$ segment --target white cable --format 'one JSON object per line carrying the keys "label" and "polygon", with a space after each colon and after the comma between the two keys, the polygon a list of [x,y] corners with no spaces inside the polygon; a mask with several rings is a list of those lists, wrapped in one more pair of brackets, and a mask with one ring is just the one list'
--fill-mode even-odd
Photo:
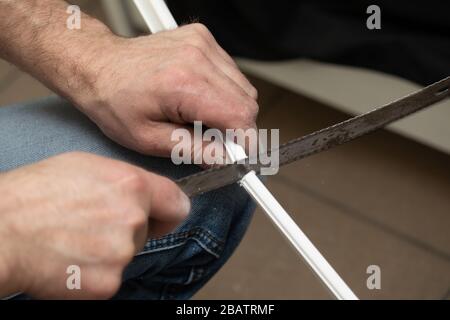
{"label": "white cable", "polygon": [[[311,242],[256,175],[253,170],[243,177],[239,183],[252,197],[260,206],[290,243],[327,287],[334,295],[337,299],[344,300],[357,300],[357,297]],[[168,8],[163,0],[133,0],[152,33],[170,29],[175,29],[177,25]],[[236,162],[247,158],[245,151],[241,146],[231,142],[226,142],[225,145],[228,155],[232,162]]]}
{"label": "white cable", "polygon": [[241,179],[240,183],[270,218],[294,248],[301,256],[337,299],[342,300],[358,300],[356,296],[326,260],[303,232],[256,175],[254,171],[251,171]]}
{"label": "white cable", "polygon": [[134,0],[135,4],[143,18],[151,33],[156,33],[162,31],[176,29],[178,26],[166,4],[164,0]]}
{"label": "white cable", "polygon": [[[333,294],[338,300],[358,300],[356,296],[326,260],[303,232],[256,175],[254,171],[251,171],[242,178],[239,183],[252,197],[264,211],[289,242]],[[247,158],[245,151],[241,146],[234,143],[225,143],[228,156],[233,163]]]}

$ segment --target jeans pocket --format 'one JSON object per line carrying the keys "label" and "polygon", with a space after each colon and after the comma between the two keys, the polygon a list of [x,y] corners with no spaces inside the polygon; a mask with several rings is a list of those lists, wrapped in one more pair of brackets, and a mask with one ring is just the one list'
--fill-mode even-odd
{"label": "jeans pocket", "polygon": [[[183,291],[210,276],[213,272],[210,268],[220,257],[224,247],[224,243],[213,235],[207,230],[201,227],[195,227],[187,231],[174,233],[158,239],[152,239],[147,242],[144,248],[133,260],[126,269],[124,273],[124,285],[129,285],[134,282],[134,297],[153,297],[159,299],[173,299],[175,295],[179,296],[179,289],[183,288]],[[139,283],[139,288],[135,287]]]}
{"label": "jeans pocket", "polygon": [[247,194],[236,185],[231,185],[219,191],[208,193],[193,199],[191,212],[188,218],[171,234],[161,238],[149,240],[141,253],[136,256],[124,272],[124,282],[118,298],[131,299],[187,299],[193,296],[225,263],[234,251],[241,240],[250,222],[255,206]]}

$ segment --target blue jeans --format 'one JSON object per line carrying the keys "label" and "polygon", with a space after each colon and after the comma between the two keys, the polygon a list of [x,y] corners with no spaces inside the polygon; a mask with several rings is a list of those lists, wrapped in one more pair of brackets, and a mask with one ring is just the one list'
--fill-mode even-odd
{"label": "blue jeans", "polygon": [[[231,255],[241,240],[250,222],[255,206],[246,193],[238,185],[231,185],[192,199],[192,210],[187,220],[172,233],[157,239],[150,239],[142,250],[125,269],[121,288],[115,297],[119,299],[188,299],[208,281],[223,265]],[[156,173],[176,179],[198,171],[197,167],[188,165],[176,166],[170,160],[142,155],[124,148],[105,137],[91,121],[67,102],[58,97],[50,97],[36,102],[0,108],[0,172],[14,169],[61,153],[73,151],[83,151],[121,160],[140,166]]]}

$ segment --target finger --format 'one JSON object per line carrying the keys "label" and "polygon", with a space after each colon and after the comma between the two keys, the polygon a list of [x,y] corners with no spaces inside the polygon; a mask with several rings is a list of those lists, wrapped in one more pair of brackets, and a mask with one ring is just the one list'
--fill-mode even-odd
{"label": "finger", "polygon": [[256,89],[242,73],[238,68],[225,61],[218,53],[216,48],[215,52],[211,53],[211,59],[214,64],[228,77],[244,90],[248,96],[255,100],[258,98],[258,94]]}
{"label": "finger", "polygon": [[135,236],[134,242],[136,247],[136,252],[139,252],[144,246],[148,238],[157,238],[169,233],[175,229],[189,214],[191,206],[190,200],[174,182],[167,178],[148,172],[143,169],[139,169],[147,182],[147,190],[144,195],[149,203],[149,213],[148,211],[149,221],[145,229],[140,230]]}
{"label": "finger", "polygon": [[187,41],[205,53],[205,54],[219,69],[239,86],[251,97],[256,100],[257,98],[257,91],[254,87],[242,73],[234,61],[220,46],[207,28],[199,24],[191,24],[179,30],[185,31],[175,34],[182,41]]}
{"label": "finger", "polygon": [[247,94],[251,97],[256,100],[258,96],[257,90],[250,82],[241,71],[238,66],[232,58],[217,42],[208,29],[205,36],[205,40],[208,44],[209,51],[211,54],[211,60],[228,76],[240,86],[242,87]]}
{"label": "finger", "polygon": [[[222,165],[226,163],[226,151],[223,144],[223,134],[218,130],[208,129],[209,137],[203,134],[202,128],[196,129],[200,131],[196,135],[193,126],[189,125],[179,125],[175,123],[168,122],[155,122],[149,121],[146,125],[146,130],[147,134],[141,139],[146,142],[141,152],[146,153],[151,152],[153,156],[170,157],[175,164],[195,164],[207,168],[217,165]],[[163,119],[166,121],[170,119]]]}
{"label": "finger", "polygon": [[222,57],[225,61],[231,65],[236,68],[239,68],[234,59],[220,46],[214,38],[213,39],[213,44],[215,47],[217,51]]}
{"label": "finger", "polygon": [[145,172],[145,177],[148,184],[148,196],[150,200],[151,207],[149,215],[149,219],[157,220],[163,222],[179,222],[185,219],[188,215],[191,207],[190,200],[174,182],[167,178],[149,172]]}
{"label": "finger", "polygon": [[172,232],[181,224],[178,222],[163,222],[156,220],[151,219],[149,222],[149,226],[148,231],[147,238],[159,238]]}
{"label": "finger", "polygon": [[257,91],[255,88],[243,74],[240,70],[236,64],[228,54],[220,47],[211,35],[211,39],[205,40],[207,44],[206,48],[204,49],[206,54],[213,64],[223,72],[227,76],[245,91],[245,93],[255,100],[257,99]]}
{"label": "finger", "polygon": [[209,61],[205,61],[193,72],[188,72],[188,76],[183,80],[179,82],[182,84],[177,87],[170,86],[165,89],[167,93],[161,96],[163,100],[159,103],[162,113],[166,115],[170,121],[181,121],[191,123],[195,121],[202,121],[207,127],[220,129],[224,132],[228,129],[247,129],[256,127],[256,118],[258,111],[258,106],[255,100],[251,98],[237,85],[221,72]]}

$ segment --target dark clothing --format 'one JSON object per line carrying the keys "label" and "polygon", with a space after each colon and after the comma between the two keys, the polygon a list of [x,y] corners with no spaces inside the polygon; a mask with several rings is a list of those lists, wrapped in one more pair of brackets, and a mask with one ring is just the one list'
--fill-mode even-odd
{"label": "dark clothing", "polygon": [[[303,57],[329,62],[370,68],[401,76],[422,84],[428,84],[450,75],[450,0],[411,1],[395,0],[368,1],[282,0],[271,1],[259,0],[169,0],[169,5],[178,22],[187,22],[196,19],[208,26],[220,44],[232,54],[239,56],[267,60]],[[381,30],[369,30],[366,26],[366,20],[371,15],[366,13],[367,7],[372,4],[378,5],[381,10]]]}

